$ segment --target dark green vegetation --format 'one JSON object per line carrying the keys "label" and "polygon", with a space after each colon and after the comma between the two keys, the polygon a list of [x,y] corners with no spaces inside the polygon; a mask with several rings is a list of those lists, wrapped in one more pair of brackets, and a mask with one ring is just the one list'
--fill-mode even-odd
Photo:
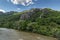
{"label": "dark green vegetation", "polygon": [[21,12],[12,12],[14,11],[5,13],[0,13],[0,27],[5,28],[10,28],[19,30],[32,32],[37,33],[44,35],[51,36],[55,37],[60,38],[60,11],[56,11],[48,8],[41,9],[37,8],[35,8]]}

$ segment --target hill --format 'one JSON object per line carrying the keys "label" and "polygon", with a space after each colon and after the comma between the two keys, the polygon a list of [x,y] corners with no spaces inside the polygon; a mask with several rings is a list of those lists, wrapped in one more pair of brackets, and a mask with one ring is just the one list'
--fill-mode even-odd
{"label": "hill", "polygon": [[6,28],[10,28],[24,31],[32,32],[44,35],[56,37],[58,36],[59,38],[60,33],[59,35],[60,31],[60,11],[53,10],[49,8],[43,8],[45,9],[37,8],[31,8],[33,9],[22,11],[24,12],[9,12],[3,13],[3,16],[1,12],[0,14],[0,27]]}

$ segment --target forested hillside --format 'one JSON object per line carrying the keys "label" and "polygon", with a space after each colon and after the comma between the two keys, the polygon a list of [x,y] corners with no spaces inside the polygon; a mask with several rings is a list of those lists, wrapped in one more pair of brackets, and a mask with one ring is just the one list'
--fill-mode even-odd
{"label": "forested hillside", "polygon": [[31,8],[33,9],[22,11],[24,12],[13,12],[13,11],[5,13],[0,12],[0,27],[5,28],[10,28],[24,31],[32,32],[44,35],[56,37],[60,38],[60,11],[53,10],[49,8],[43,8],[45,9],[37,8]]}

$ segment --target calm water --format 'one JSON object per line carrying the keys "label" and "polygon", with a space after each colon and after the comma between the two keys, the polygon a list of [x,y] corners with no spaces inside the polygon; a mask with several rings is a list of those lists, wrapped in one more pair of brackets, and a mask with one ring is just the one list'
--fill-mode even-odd
{"label": "calm water", "polygon": [[25,32],[20,32],[12,29],[0,28],[0,40],[56,40],[56,38],[53,38],[44,36],[37,34]]}

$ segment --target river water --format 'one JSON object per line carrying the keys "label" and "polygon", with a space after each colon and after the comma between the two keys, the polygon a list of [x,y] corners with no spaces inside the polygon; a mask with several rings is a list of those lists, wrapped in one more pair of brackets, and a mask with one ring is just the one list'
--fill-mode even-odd
{"label": "river water", "polygon": [[37,34],[25,32],[13,30],[13,29],[1,28],[0,29],[0,40],[58,40],[55,38],[49,37]]}

